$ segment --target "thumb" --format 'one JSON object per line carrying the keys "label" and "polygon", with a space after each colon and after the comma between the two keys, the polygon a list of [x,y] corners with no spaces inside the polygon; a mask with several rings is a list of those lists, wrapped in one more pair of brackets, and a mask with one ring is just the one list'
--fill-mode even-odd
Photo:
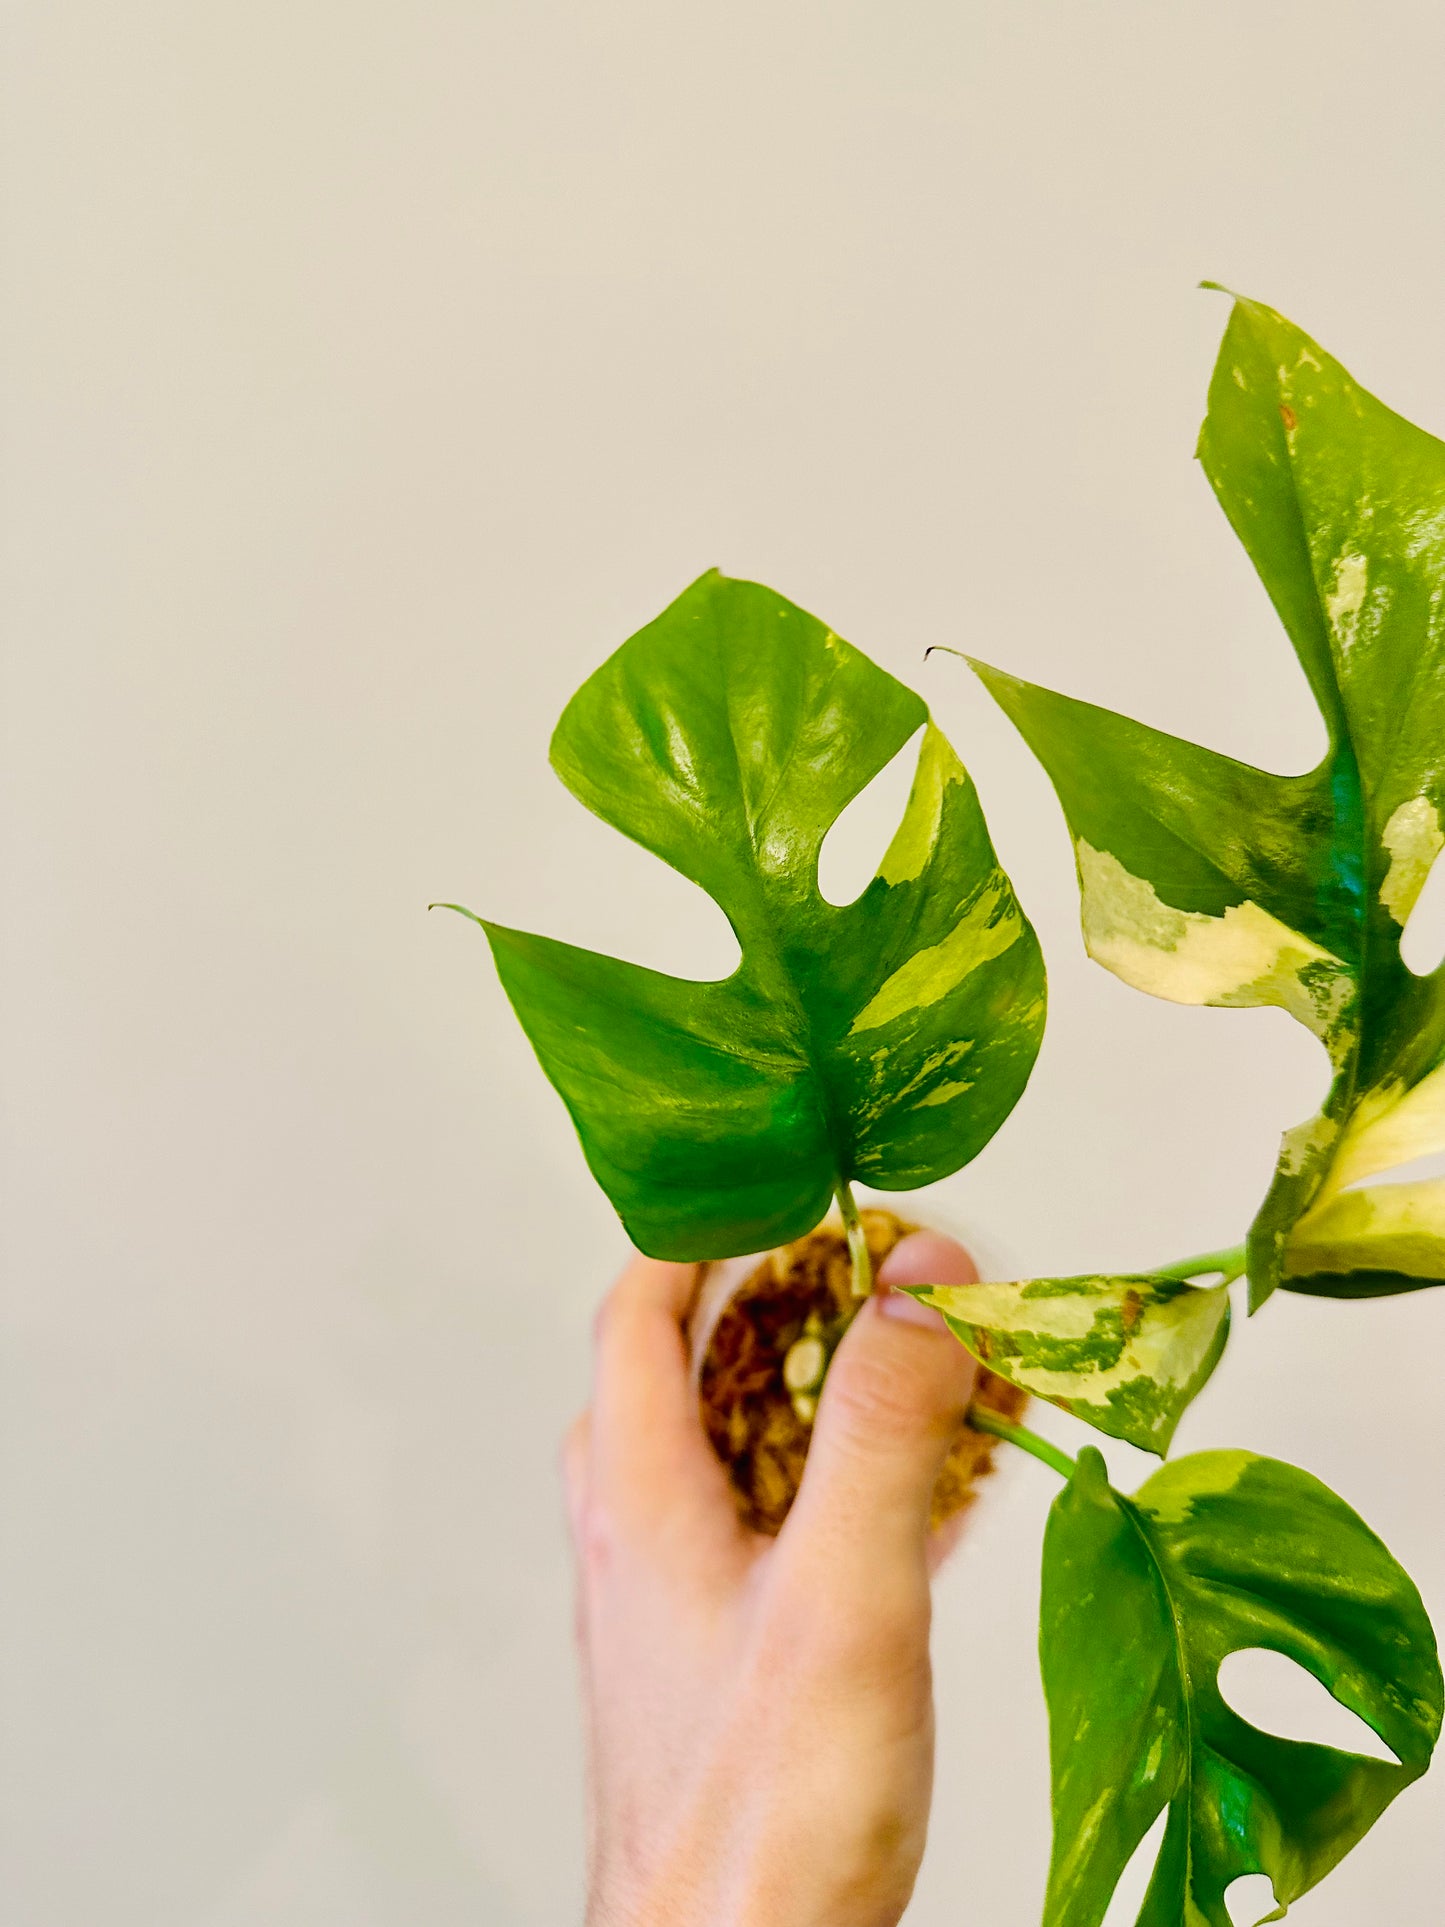
{"label": "thumb", "polygon": [[[824,1551],[833,1569],[841,1562],[858,1567],[858,1584],[876,1583],[887,1562],[902,1557],[922,1568],[934,1484],[973,1390],[977,1366],[937,1313],[897,1290],[880,1289],[857,1315],[838,1348],[825,1381],[800,1492],[784,1531],[798,1550]],[[936,1232],[919,1232],[901,1241],[880,1270],[880,1287],[973,1282],[978,1273],[967,1251]]]}

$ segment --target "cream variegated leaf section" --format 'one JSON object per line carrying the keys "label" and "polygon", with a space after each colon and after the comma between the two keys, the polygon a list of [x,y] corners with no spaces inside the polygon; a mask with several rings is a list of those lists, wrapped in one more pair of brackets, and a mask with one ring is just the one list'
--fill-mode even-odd
{"label": "cream variegated leaf section", "polygon": [[1394,1271],[1406,1277],[1432,1280],[1445,1276],[1445,1178],[1369,1185],[1364,1181],[1445,1151],[1445,1069],[1443,1065],[1411,1088],[1397,1081],[1362,1098],[1340,1136],[1314,1201],[1295,1226],[1286,1249],[1286,1276],[1339,1275]]}
{"label": "cream variegated leaf section", "polygon": [[1379,891],[1380,900],[1395,922],[1403,929],[1445,841],[1439,816],[1429,797],[1417,796],[1399,805],[1383,827],[1382,841],[1390,862]]}
{"label": "cream variegated leaf section", "polygon": [[1321,1207],[1347,1187],[1429,1155],[1445,1151],[1445,1066],[1438,1067],[1413,1087],[1397,1080],[1360,1098],[1339,1137],[1329,1171],[1316,1201]]}
{"label": "cream variegated leaf section", "polygon": [[1227,908],[1220,917],[1175,909],[1163,901],[1151,883],[1130,873],[1116,857],[1081,838],[1076,843],[1085,944],[1091,957],[1131,986],[1178,1004],[1232,1007],[1279,1006],[1330,1044],[1352,1002],[1353,982],[1346,963],[1250,900]]}
{"label": "cream variegated leaf section", "polygon": [[1286,1275],[1310,1276],[1389,1272],[1424,1281],[1437,1281],[1445,1270],[1445,1179],[1380,1185],[1341,1193],[1322,1206],[1316,1205],[1298,1222],[1287,1248]]}
{"label": "cream variegated leaf section", "polygon": [[928,1288],[914,1294],[943,1313],[951,1330],[990,1370],[1107,1433],[1162,1456],[1187,1405],[1208,1378],[1225,1345],[1229,1319],[1228,1292],[1223,1287],[1201,1288],[1177,1280],[1143,1276],[1094,1276]]}

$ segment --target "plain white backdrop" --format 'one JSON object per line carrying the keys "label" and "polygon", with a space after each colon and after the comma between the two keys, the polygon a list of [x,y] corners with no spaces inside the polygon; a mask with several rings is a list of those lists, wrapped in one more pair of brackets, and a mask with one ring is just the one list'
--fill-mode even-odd
{"label": "plain white backdrop", "polygon": [[[1051,965],[1052,1023],[1031,1089],[995,1145],[921,1207],[972,1229],[1004,1274],[1146,1264],[1239,1237],[1266,1183],[1279,1132],[1311,1109],[1325,1077],[1318,1047],[1281,1013],[1183,1010],[1137,996],[1083,960],[1068,839],[1042,774],[941,641],[1279,770],[1307,767],[1323,737],[1284,637],[1190,457],[1225,301],[1193,289],[1207,275],[1283,307],[1403,413],[1445,433],[1445,19],[1436,5],[1159,1],[682,2],[14,0],[5,10],[3,911],[0,915],[5,1379],[0,1398],[0,1890],[6,1927],[558,1927],[580,1915],[581,1792],[555,1445],[586,1384],[589,1319],[624,1244],[496,986],[479,932],[424,908],[436,896],[663,967],[705,975],[730,949],[713,906],[572,803],[545,763],[550,724],[582,676],[707,565],[774,584],[922,690],[968,763]],[[938,1600],[940,1767],[934,1829],[911,1927],[1032,1927],[1047,1865],[1046,1750],[1034,1655],[1038,1541],[1052,1477],[1019,1459],[996,1482]],[[1178,1444],[1247,1446],[1301,1462],[1362,1509],[1445,1615],[1440,1483],[1445,1293],[1357,1307],[1281,1298],[1246,1326]],[[1309,1927],[1429,1927],[1445,1876],[1445,1780],[1414,1788],[1297,1917]],[[829,847],[830,874],[862,881],[889,828],[871,796]]]}

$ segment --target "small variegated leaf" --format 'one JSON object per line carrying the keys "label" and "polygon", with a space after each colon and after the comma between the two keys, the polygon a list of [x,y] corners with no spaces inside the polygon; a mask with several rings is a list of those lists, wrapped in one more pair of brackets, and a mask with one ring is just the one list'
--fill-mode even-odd
{"label": "small variegated leaf", "polygon": [[1087,949],[1131,986],[1186,1004],[1278,1005],[1312,1030],[1331,1054],[1335,1078],[1320,1114],[1288,1133],[1248,1244],[1252,1305],[1277,1287],[1330,1295],[1373,1295],[1445,1280],[1445,1184],[1405,1201],[1371,1193],[1364,1208],[1339,1197],[1348,1183],[1445,1149],[1445,973],[1417,978],[1400,957],[1400,935],[1445,837],[1445,445],[1385,407],[1305,334],[1264,305],[1238,300],[1223,339],[1198,449],[1205,473],[1282,619],[1330,735],[1326,758],[1307,775],[1277,776],[1099,708],[974,665],[1050,773],[1075,839]]}
{"label": "small variegated leaf", "polygon": [[[582,803],[705,889],[728,917],[742,950],[738,970],[721,982],[690,981],[481,919],[504,987],[545,1071],[568,1107],[590,1166],[639,1248],[659,1258],[712,1259],[783,1244],[814,1228],[840,1184],[856,1179],[883,1190],[918,1188],[960,1168],[988,1142],[1020,1096],[1040,1047],[1046,988],[1039,945],[994,854],[974,785],[920,698],[812,616],[767,587],[708,573],[612,655],[570,699],[552,739],[553,767]],[[877,873],[854,903],[833,906],[818,891],[818,852],[841,810],[922,730],[910,800]]]}
{"label": "small variegated leaf", "polygon": [[1142,1275],[1081,1277],[920,1288],[913,1294],[940,1311],[954,1334],[990,1370],[1112,1436],[1162,1456],[1166,1453],[1181,1415],[1213,1371],[1227,1340],[1230,1313],[1227,1287],[1198,1287],[1175,1279]]}
{"label": "small variegated leaf", "polygon": [[[1099,1927],[1126,1863],[1162,1810],[1169,1818],[1137,1927],[1232,1927],[1225,1892],[1241,1875],[1268,1875],[1282,1913],[1359,1842],[1395,1796],[1426,1770],[1441,1726],[1442,1684],[1434,1637],[1416,1586],[1362,1520],[1320,1482],[1287,1464],[1235,1450],[1189,1455],[1162,1468],[1130,1500],[1110,1487],[1100,1453],[1087,1447],[1051,1511],[1044,1551],[1040,1646],[1049,1721],[1055,1833],[1043,1927]],[[1280,1653],[1306,1670],[1375,1731],[1396,1757],[1383,1761],[1265,1733],[1235,1714],[1219,1692],[1219,1668],[1230,1653],[1258,1648]]]}
{"label": "small variegated leaf", "polygon": [[[1445,1147],[1445,1067],[1442,1063],[1412,1086],[1393,1078],[1362,1096],[1351,1110],[1307,1210],[1294,1223],[1285,1250],[1283,1284],[1319,1295],[1357,1297],[1388,1295],[1438,1284],[1445,1272],[1445,1178],[1371,1185],[1363,1181]],[[1439,979],[1424,980],[1440,996]]]}

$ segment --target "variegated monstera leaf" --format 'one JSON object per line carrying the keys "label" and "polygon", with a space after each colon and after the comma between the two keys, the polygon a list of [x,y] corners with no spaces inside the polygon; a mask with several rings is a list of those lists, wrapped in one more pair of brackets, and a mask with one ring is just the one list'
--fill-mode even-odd
{"label": "variegated monstera leaf", "polygon": [[[1040,1046],[1046,987],[1038,942],[996,860],[973,784],[918,697],[815,619],[768,588],[708,573],[603,664],[569,702],[552,739],[552,764],[582,803],[707,890],[726,914],[742,948],[737,972],[719,983],[683,980],[537,935],[483,922],[503,984],[548,1076],[569,1108],[590,1166],[640,1249],[659,1257],[702,1260],[758,1250],[802,1236],[821,1219],[833,1194],[855,1178],[883,1190],[923,1186],[961,1167],[986,1144],[1021,1094]],[[853,904],[831,905],[818,892],[818,852],[835,819],[924,724],[911,798],[878,872]]]}
{"label": "variegated monstera leaf", "polygon": [[[1050,1723],[1055,1838],[1043,1927],[1098,1927],[1125,1866],[1161,1811],[1169,1817],[1136,1927],[1231,1927],[1226,1891],[1240,1876],[1267,1874],[1279,1904],[1276,1920],[1360,1840],[1392,1800],[1427,1769],[1442,1723],[1442,1681],[1433,1633],[1416,1587],[1363,1520],[1317,1480],[1290,1465],[1238,1451],[1203,1452],[1172,1462],[1129,1499],[1111,1488],[1099,1452],[1086,1448],[1051,1513],[1045,1541],[1040,1646]],[[1239,1717],[1222,1695],[1219,1668],[1231,1653],[1267,1649],[1297,1663],[1375,1731],[1395,1757],[1385,1761],[1277,1736]]]}
{"label": "variegated monstera leaf", "polygon": [[1226,1286],[1197,1286],[1177,1277],[1141,1275],[1082,1277],[920,1288],[911,1294],[940,1311],[953,1334],[990,1370],[1106,1433],[1163,1456],[1184,1411],[1212,1373],[1227,1342],[1230,1312]]}
{"label": "variegated monstera leaf", "polygon": [[1445,979],[1413,974],[1400,957],[1401,933],[1445,836],[1445,446],[1377,402],[1307,336],[1267,307],[1236,301],[1212,382],[1199,453],[1214,491],[1270,594],[1329,728],[1328,755],[1309,775],[1274,776],[1126,718],[974,665],[1050,773],[1075,838],[1088,952],[1130,985],[1185,1004],[1278,1005],[1309,1027],[1329,1050],[1335,1075],[1321,1114],[1286,1134],[1276,1174],[1248,1242],[1252,1303],[1258,1305],[1278,1286],[1337,1297],[1387,1294],[1445,1281],[1445,1179],[1360,1186],[1361,1181],[1445,1147]]}

